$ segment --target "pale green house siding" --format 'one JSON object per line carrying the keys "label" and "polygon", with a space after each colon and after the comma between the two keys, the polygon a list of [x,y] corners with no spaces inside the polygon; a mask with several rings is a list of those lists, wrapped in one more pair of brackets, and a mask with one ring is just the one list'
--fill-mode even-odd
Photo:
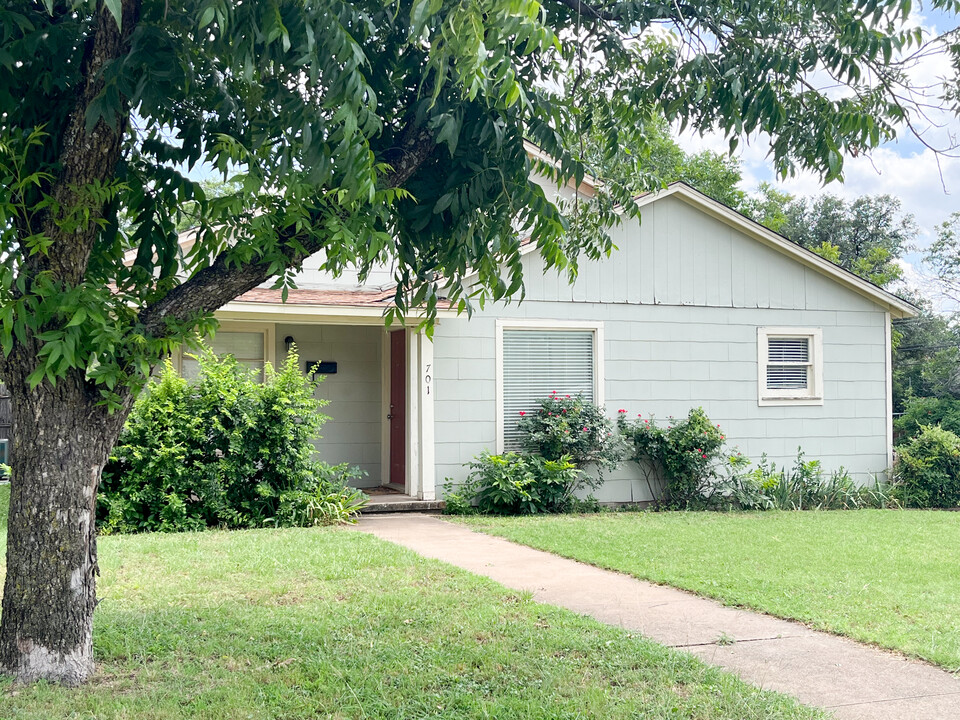
{"label": "pale green house siding", "polygon": [[[604,342],[604,397],[608,415],[615,416],[618,408],[659,418],[685,415],[691,407],[700,406],[725,430],[730,443],[756,459],[764,452],[777,463],[793,462],[798,446],[829,469],[845,466],[863,480],[888,467],[886,308],[675,197],[667,197],[646,206],[642,224],[627,222],[613,233],[619,249],[608,261],[584,263],[573,287],[555,272],[544,273],[538,254],[525,256],[526,300],[519,304],[489,306],[471,319],[443,319],[436,328],[434,345],[437,489],[447,477],[459,480],[467,474],[463,464],[484,449],[496,449],[496,318],[602,321]],[[761,326],[813,327],[823,329],[823,406],[758,406],[757,328]],[[627,466],[598,493],[602,500],[641,500],[649,496],[635,469]]]}

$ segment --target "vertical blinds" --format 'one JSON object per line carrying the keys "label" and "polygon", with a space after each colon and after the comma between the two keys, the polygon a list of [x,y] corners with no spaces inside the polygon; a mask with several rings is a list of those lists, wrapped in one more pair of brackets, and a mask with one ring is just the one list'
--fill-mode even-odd
{"label": "vertical blinds", "polygon": [[[265,357],[264,334],[260,332],[233,332],[219,331],[209,343],[211,350],[217,355],[233,355],[240,364],[252,369],[257,369],[261,371],[261,378]],[[188,379],[195,378],[199,371],[198,363],[194,358],[183,355],[181,365],[181,375]]]}
{"label": "vertical blinds", "polygon": [[590,330],[551,330],[505,329],[503,333],[503,348],[504,448],[506,452],[520,449],[520,437],[517,427],[521,411],[533,414],[537,409],[539,400],[548,396],[554,391],[561,395],[582,395],[585,400],[594,402],[594,332]]}
{"label": "vertical blinds", "polygon": [[766,384],[768,389],[805,389],[809,387],[810,351],[809,338],[768,338],[768,362],[766,370]]}

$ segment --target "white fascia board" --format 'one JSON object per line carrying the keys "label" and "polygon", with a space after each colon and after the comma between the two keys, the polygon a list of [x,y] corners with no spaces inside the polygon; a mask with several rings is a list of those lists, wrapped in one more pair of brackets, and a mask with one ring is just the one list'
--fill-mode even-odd
{"label": "white fascia board", "polygon": [[[269,303],[252,303],[233,301],[214,313],[217,318],[225,320],[235,320],[263,319],[278,322],[308,324],[383,325],[385,312],[389,308]],[[436,319],[451,319],[459,316],[455,310],[442,309],[437,311]],[[407,320],[419,323],[426,316],[422,313],[408,314]]]}

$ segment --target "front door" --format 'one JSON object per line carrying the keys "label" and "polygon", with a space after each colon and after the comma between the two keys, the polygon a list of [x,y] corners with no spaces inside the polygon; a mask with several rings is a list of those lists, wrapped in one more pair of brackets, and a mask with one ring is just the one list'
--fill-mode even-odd
{"label": "front door", "polygon": [[390,410],[389,414],[390,428],[390,456],[389,483],[406,487],[406,337],[406,330],[390,331]]}

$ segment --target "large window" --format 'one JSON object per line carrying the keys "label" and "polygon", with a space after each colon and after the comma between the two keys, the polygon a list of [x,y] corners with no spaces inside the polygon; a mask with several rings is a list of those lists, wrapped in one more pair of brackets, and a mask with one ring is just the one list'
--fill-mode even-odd
{"label": "large window", "polygon": [[503,320],[498,323],[498,447],[500,452],[520,449],[520,437],[517,427],[521,412],[534,412],[538,406],[538,401],[555,391],[563,396],[580,394],[589,402],[602,403],[602,327],[598,324],[555,324],[545,321],[534,323]]}
{"label": "large window", "polygon": [[822,331],[818,328],[758,328],[758,369],[759,405],[823,404],[822,353]]}
{"label": "large window", "polygon": [[[265,362],[272,360],[273,326],[253,326],[249,325],[231,326],[224,324],[216,333],[214,337],[205,342],[217,356],[232,355],[241,364],[249,368],[258,370],[262,374]],[[182,376],[189,379],[196,377],[199,371],[198,361],[190,355],[195,354],[188,351],[182,354],[180,367]]]}

